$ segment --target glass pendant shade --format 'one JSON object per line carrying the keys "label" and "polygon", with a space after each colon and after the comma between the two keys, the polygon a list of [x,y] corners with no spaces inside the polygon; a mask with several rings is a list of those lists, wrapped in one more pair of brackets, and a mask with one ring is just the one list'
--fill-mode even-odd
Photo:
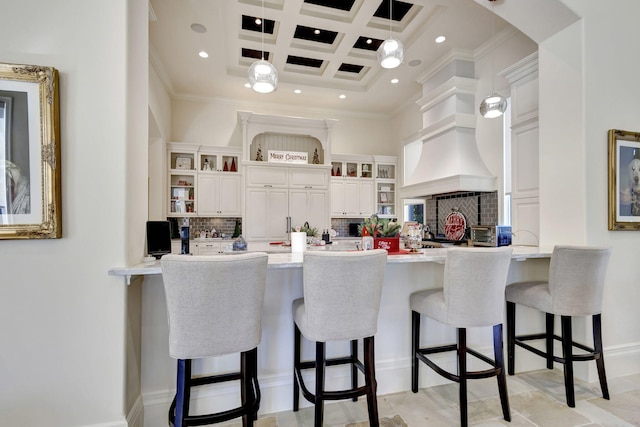
{"label": "glass pendant shade", "polygon": [[507,105],[507,100],[502,96],[496,93],[493,93],[485,98],[481,103],[479,109],[481,115],[485,118],[495,118],[500,116],[506,111]]}
{"label": "glass pendant shade", "polygon": [[402,43],[398,40],[391,38],[384,41],[379,47],[377,52],[378,60],[382,67],[385,68],[390,69],[398,67],[404,61],[404,49]]}
{"label": "glass pendant shade", "polygon": [[253,90],[260,93],[269,93],[275,90],[277,86],[278,78],[277,70],[271,63],[262,59],[254,62],[249,68],[248,75],[250,84]]}

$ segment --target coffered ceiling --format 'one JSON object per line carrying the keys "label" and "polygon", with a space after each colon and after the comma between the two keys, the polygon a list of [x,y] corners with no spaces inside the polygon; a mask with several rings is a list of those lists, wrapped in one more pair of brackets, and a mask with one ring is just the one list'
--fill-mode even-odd
{"label": "coffered ceiling", "polygon": [[[494,34],[510,25],[491,13],[489,0],[485,6],[470,0],[393,0],[391,21],[389,18],[389,0],[265,0],[263,5],[262,0],[150,0],[150,53],[152,62],[173,97],[240,99],[278,104],[299,105],[321,109],[337,109],[364,113],[389,114],[420,97],[421,88],[416,79],[453,48],[473,52]],[[269,94],[259,94],[246,87],[248,67],[264,52],[264,57],[274,64],[279,74],[278,90]],[[377,61],[376,48],[390,35],[404,43],[406,59],[400,67],[390,70],[383,69]],[[446,36],[446,41],[439,44],[433,40],[440,35]],[[264,34],[261,25],[256,24],[256,18],[264,19]],[[209,53],[207,58],[198,57],[201,51]]]}

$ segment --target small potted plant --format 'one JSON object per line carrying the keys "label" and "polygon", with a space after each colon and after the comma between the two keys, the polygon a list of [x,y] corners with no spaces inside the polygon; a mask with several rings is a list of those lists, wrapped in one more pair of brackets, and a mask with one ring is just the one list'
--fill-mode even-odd
{"label": "small potted plant", "polygon": [[314,227],[311,227],[308,222],[305,222],[303,226],[297,226],[291,230],[294,232],[302,232],[306,233],[307,237],[307,242],[310,243],[313,238],[318,236],[318,229]]}
{"label": "small potted plant", "polygon": [[396,222],[389,219],[380,219],[378,222],[378,234],[374,238],[374,248],[379,249],[385,249],[389,252],[400,252],[399,244],[400,240],[399,236],[401,228],[401,225]]}

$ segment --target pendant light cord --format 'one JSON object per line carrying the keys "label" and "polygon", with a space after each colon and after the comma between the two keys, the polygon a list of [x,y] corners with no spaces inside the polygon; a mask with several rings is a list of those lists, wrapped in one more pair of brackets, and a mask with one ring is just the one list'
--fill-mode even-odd
{"label": "pendant light cord", "polygon": [[[492,85],[492,89],[491,94],[495,93],[495,75],[494,71],[495,67],[495,54],[492,48],[491,59],[491,69]],[[495,0],[488,0],[491,2],[492,6],[492,17],[491,36],[491,40],[493,44],[493,40],[495,33],[495,11],[494,13]]]}
{"label": "pendant light cord", "polygon": [[264,11],[264,0],[262,0],[262,4],[261,15],[262,16],[261,21],[261,45],[262,43],[261,52],[261,59],[264,60],[264,28],[265,24]]}
{"label": "pendant light cord", "polygon": [[390,15],[389,20],[389,37],[391,40],[392,36],[392,6],[393,0],[389,0],[389,11]]}

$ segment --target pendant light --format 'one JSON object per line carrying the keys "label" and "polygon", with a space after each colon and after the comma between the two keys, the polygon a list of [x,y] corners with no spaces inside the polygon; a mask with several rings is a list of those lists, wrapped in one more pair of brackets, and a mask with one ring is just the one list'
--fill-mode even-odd
{"label": "pendant light", "polygon": [[390,69],[398,67],[403,62],[404,56],[404,50],[403,45],[399,40],[392,38],[392,6],[393,0],[389,0],[389,38],[382,43],[378,49],[377,53],[378,61],[383,68]]}
{"label": "pendant light", "polygon": [[[494,66],[494,55],[492,51],[491,56],[491,68],[492,90],[492,94],[484,98],[480,105],[479,110],[481,114],[484,118],[496,118],[502,116],[507,107],[507,100],[499,94],[495,92],[494,83],[495,85]],[[492,39],[494,34],[495,13],[492,19]],[[494,2],[497,0],[489,0],[492,4],[492,13],[494,13],[493,8]]]}
{"label": "pendant light", "polygon": [[261,28],[262,40],[261,59],[254,62],[249,68],[248,73],[249,82],[253,90],[259,93],[269,93],[273,91],[277,88],[278,76],[276,68],[269,62],[264,59],[264,0],[262,2],[262,11]]}

